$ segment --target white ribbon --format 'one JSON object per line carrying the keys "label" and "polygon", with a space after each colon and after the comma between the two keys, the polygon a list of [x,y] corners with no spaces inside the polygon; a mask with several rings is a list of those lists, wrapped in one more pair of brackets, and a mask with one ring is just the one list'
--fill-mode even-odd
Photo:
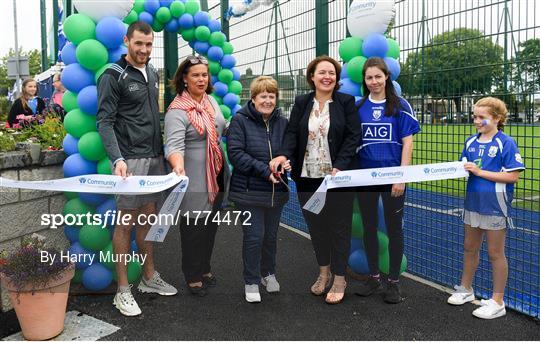
{"label": "white ribbon", "polygon": [[302,208],[319,215],[325,204],[327,189],[350,187],[393,184],[428,181],[451,179],[468,177],[468,173],[464,168],[464,161],[452,162],[428,164],[405,166],[351,170],[338,172],[334,177],[327,175],[317,190]]}

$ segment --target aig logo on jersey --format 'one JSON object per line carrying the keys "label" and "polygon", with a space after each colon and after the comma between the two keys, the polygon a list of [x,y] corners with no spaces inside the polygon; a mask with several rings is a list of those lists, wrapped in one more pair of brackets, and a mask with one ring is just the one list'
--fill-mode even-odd
{"label": "aig logo on jersey", "polygon": [[363,141],[392,141],[392,136],[391,123],[362,123]]}
{"label": "aig logo on jersey", "polygon": [[497,146],[490,146],[488,153],[488,156],[492,158],[496,156],[498,148]]}

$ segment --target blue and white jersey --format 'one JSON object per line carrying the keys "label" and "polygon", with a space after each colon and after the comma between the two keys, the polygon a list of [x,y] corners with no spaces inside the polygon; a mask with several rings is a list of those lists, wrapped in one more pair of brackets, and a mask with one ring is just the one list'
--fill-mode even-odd
{"label": "blue and white jersey", "polygon": [[404,99],[400,97],[400,106],[398,115],[389,116],[385,116],[385,108],[386,100],[378,101],[372,100],[370,95],[358,110],[359,118],[361,123],[362,133],[361,139],[357,151],[357,155],[359,168],[364,168],[389,167],[401,165],[402,149],[402,138],[415,134],[420,131],[420,126],[410,104]]}
{"label": "blue and white jersey", "polygon": [[[495,172],[507,172],[525,169],[518,147],[514,140],[509,136],[500,131],[498,131],[491,141],[479,142],[481,134],[475,134],[467,139],[461,155],[461,159],[466,158],[470,162],[474,162],[483,170]],[[487,179],[470,174],[467,185],[467,191],[464,206],[466,210],[478,213],[482,215],[505,216],[509,216],[509,211],[513,197],[514,187],[514,183],[497,183]]]}

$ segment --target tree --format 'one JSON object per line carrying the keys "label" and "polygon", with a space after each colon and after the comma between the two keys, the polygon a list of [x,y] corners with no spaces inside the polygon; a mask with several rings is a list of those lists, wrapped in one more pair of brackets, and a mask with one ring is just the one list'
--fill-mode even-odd
{"label": "tree", "polygon": [[409,54],[403,68],[402,75],[398,81],[403,86],[403,92],[412,95],[420,95],[429,94],[435,97],[447,98],[454,101],[458,113],[461,112],[461,97],[467,94],[488,93],[501,82],[503,74],[503,48],[492,41],[489,37],[485,37],[480,30],[464,28],[457,28],[436,36],[424,47],[413,53]]}
{"label": "tree", "polygon": [[[15,57],[15,51],[11,48],[6,55],[1,58],[0,65],[0,96],[6,96],[8,91],[13,87],[14,80],[8,79],[7,74],[7,61],[9,57]],[[36,49],[25,52],[21,49],[19,54],[22,56],[27,56],[29,59],[29,71],[31,77],[41,72],[41,55],[40,51]]]}
{"label": "tree", "polygon": [[532,93],[540,91],[540,38],[536,38],[521,42],[517,45],[522,49],[516,53],[516,57],[513,61],[516,66],[516,71],[513,80],[518,91],[522,90],[526,92]]}

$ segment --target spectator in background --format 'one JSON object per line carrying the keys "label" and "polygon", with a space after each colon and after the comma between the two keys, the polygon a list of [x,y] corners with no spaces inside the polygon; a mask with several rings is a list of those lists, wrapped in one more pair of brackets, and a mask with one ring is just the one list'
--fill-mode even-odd
{"label": "spectator in background", "polygon": [[38,94],[37,82],[33,79],[30,78],[23,81],[22,86],[22,92],[20,97],[15,100],[8,115],[8,123],[9,127],[17,128],[20,125],[25,126],[39,118],[45,109],[45,105],[44,100],[37,96]]}
{"label": "spectator in background", "polygon": [[58,72],[53,76],[53,82],[52,82],[54,89],[53,93],[51,97],[52,103],[57,105],[62,106],[62,98],[65,91],[65,89],[61,81],[61,74],[62,73]]}

